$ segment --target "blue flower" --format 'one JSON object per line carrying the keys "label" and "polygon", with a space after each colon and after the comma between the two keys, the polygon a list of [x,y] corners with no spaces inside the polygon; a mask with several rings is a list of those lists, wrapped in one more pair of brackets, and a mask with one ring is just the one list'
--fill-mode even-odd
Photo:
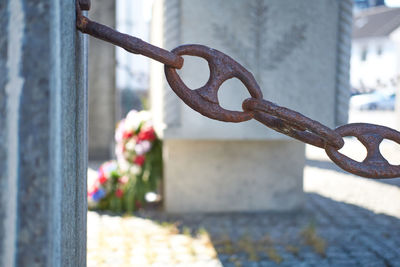
{"label": "blue flower", "polygon": [[104,189],[99,189],[92,195],[92,199],[97,202],[98,201],[105,197],[106,195],[106,193]]}

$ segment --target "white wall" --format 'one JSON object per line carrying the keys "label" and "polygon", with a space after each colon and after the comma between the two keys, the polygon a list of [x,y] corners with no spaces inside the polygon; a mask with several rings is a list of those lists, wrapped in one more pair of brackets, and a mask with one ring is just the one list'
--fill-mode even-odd
{"label": "white wall", "polygon": [[[353,40],[352,46],[351,69],[351,86],[357,88],[362,88],[363,85],[370,88],[380,89],[384,87],[378,87],[378,81],[386,85],[386,88],[392,89],[394,86],[391,81],[397,78],[400,68],[399,60],[400,54],[399,46],[392,38],[386,37],[379,38],[370,38]],[[368,51],[364,62],[362,59],[363,50]],[[378,51],[380,48],[382,52],[379,56]]]}

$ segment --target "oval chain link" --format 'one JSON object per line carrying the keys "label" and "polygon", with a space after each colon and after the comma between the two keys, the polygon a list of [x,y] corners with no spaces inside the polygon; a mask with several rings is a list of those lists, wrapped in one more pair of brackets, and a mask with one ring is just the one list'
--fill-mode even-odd
{"label": "oval chain link", "polygon": [[238,78],[245,86],[252,97],[259,100],[263,97],[260,89],[252,74],[230,57],[220,51],[201,45],[182,45],[171,51],[178,56],[187,55],[200,57],[205,59],[208,63],[210,71],[210,76],[208,81],[203,87],[193,90],[187,87],[180,77],[175,68],[171,66],[165,66],[165,73],[167,81],[174,92],[189,106],[203,115],[210,118],[222,121],[231,122],[240,122],[250,120],[253,116],[251,111],[246,111],[242,112],[226,110],[219,105],[218,94],[219,87],[227,80],[233,78]]}
{"label": "oval chain link", "polygon": [[382,155],[379,148],[380,143],[385,139],[391,140],[399,144],[400,144],[400,132],[390,128],[383,126],[365,123],[351,123],[353,124],[348,124],[338,127],[335,131],[343,137],[348,136],[354,136],[367,148],[367,157],[361,162],[356,161],[342,154],[335,148],[329,145],[326,146],[325,150],[330,159],[343,169],[351,173],[370,178],[390,178],[399,177],[400,173],[400,165],[398,166],[391,165]]}

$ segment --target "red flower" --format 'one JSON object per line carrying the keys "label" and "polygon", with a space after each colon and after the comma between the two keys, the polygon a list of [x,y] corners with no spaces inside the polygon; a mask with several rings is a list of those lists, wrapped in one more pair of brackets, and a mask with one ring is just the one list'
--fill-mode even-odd
{"label": "red flower", "polygon": [[119,188],[118,188],[115,193],[115,194],[117,198],[121,198],[123,195],[123,191]]}
{"label": "red flower", "polygon": [[123,133],[123,139],[128,139],[132,137],[133,136],[133,132],[129,132],[125,131]]}
{"label": "red flower", "polygon": [[144,164],[145,160],[145,156],[141,155],[139,156],[138,156],[134,159],[134,163],[140,166],[142,166]]}
{"label": "red flower", "polygon": [[139,142],[141,140],[143,140],[154,141],[156,138],[155,132],[153,128],[154,127],[148,127],[139,132],[138,137]]}
{"label": "red flower", "polygon": [[104,184],[108,180],[104,173],[104,172],[101,168],[99,171],[99,175],[98,179],[100,183],[100,184]]}
{"label": "red flower", "polygon": [[88,196],[90,197],[98,191],[100,189],[96,186],[95,186],[92,191],[88,192]]}

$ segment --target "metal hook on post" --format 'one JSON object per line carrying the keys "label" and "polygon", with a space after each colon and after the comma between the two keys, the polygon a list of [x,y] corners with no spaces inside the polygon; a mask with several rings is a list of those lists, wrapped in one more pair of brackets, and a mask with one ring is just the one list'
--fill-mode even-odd
{"label": "metal hook on post", "polygon": [[82,15],[82,5],[87,11],[90,7],[90,0],[79,0],[79,4],[77,4],[77,21],[76,25],[78,30],[82,32],[125,49],[129,52],[136,54],[140,54],[153,59],[171,67],[180,69],[183,65],[183,58],[173,53],[159,47],[150,44],[138,38],[122,33],[102,24],[92,21],[88,18]]}
{"label": "metal hook on post", "polygon": [[79,1],[79,5],[80,9],[86,11],[90,10],[91,4],[91,0],[76,0]]}

